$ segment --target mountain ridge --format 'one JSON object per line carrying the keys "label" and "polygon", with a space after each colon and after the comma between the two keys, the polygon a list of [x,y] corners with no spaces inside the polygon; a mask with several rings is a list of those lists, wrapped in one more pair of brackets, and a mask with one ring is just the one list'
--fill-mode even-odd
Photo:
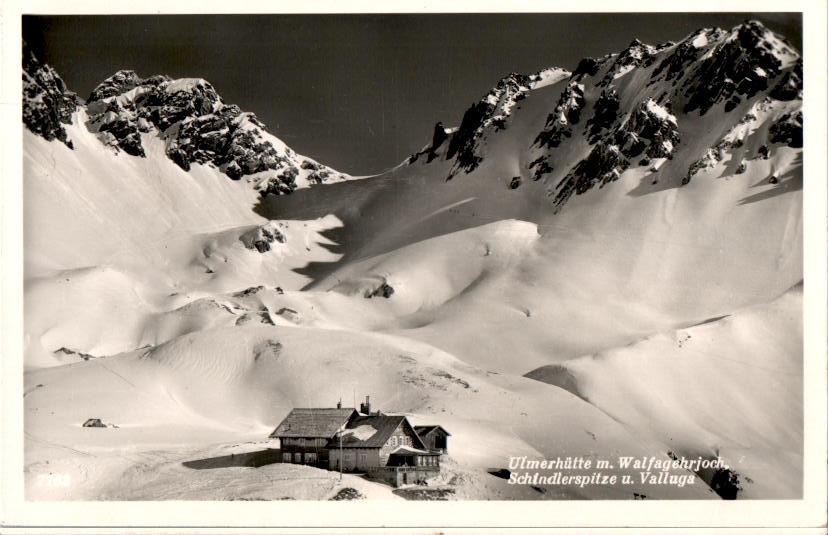
{"label": "mountain ridge", "polygon": [[67,89],[59,75],[49,65],[40,63],[24,42],[23,78],[24,82],[24,124],[34,133],[48,140],[60,139],[72,150],[73,144],[62,125],[71,124],[71,116],[80,109],[86,109],[89,117],[84,125],[107,147],[134,157],[147,157],[141,135],[148,134],[162,138],[166,145],[165,155],[183,170],[188,172],[192,164],[202,164],[214,167],[234,181],[249,175],[257,179],[256,188],[261,195],[290,193],[298,187],[344,180],[351,178],[309,158],[296,154],[292,149],[267,131],[267,127],[252,113],[242,111],[238,106],[224,103],[210,82],[200,78],[186,78],[175,80],[165,75],[156,75],[141,79],[133,70],[120,70],[97,85],[85,102]]}
{"label": "mountain ridge", "polygon": [[[714,107],[725,113],[742,113],[741,123],[747,122],[756,110],[744,104],[759,94],[766,93],[764,104],[799,101],[801,105],[784,108],[777,116],[766,146],[783,141],[793,148],[801,147],[802,60],[798,52],[785,40],[757,21],[748,21],[728,31],[717,28],[696,30],[678,43],[647,45],[636,39],[622,52],[597,58],[584,58],[570,75],[558,101],[532,145],[535,156],[530,163],[531,179],[556,182],[555,188],[547,191],[559,208],[571,197],[616,180],[628,167],[655,165],[655,170],[672,158],[681,140],[677,119],[698,120]],[[445,141],[440,157],[455,161],[446,179],[451,179],[461,171],[472,173],[483,159],[478,146],[482,140],[506,129],[510,113],[496,115],[495,106],[504,87],[510,89],[511,107],[531,94],[532,78],[513,73],[500,81],[497,86],[467,110],[459,127],[447,130],[438,123],[432,143],[410,157],[407,163],[412,164],[423,154],[428,154],[428,162],[434,161]],[[585,117],[590,151],[579,160],[561,163],[556,156],[560,146],[570,140],[583,123]],[[684,169],[682,185],[687,184],[700,164],[700,154]],[[713,144],[720,149],[724,145],[718,140]]]}

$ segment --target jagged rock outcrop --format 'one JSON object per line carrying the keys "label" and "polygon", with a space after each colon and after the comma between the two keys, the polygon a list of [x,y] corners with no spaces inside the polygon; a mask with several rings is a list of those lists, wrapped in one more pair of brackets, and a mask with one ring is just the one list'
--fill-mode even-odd
{"label": "jagged rock outcrop", "polygon": [[803,144],[803,136],[802,111],[785,114],[771,126],[768,132],[768,138],[771,143],[781,143],[793,148],[802,148]]}
{"label": "jagged rock outcrop", "polygon": [[72,149],[73,145],[63,125],[71,123],[73,114],[80,103],[76,94],[68,90],[64,82],[55,70],[47,64],[41,64],[24,40],[23,45],[22,65],[23,69],[22,79],[23,83],[23,123],[32,132],[43,137],[48,140],[58,139]]}
{"label": "jagged rock outcrop", "polygon": [[113,96],[117,96],[130,90],[141,84],[142,81],[133,70],[121,70],[105,80],[101,83],[92,91],[87,100],[88,104],[89,103],[105,99]]}
{"label": "jagged rock outcrop", "polygon": [[613,87],[602,91],[595,104],[593,116],[587,122],[588,132],[590,143],[603,131],[609,130],[619,117],[620,101],[617,91]]}
{"label": "jagged rock outcrop", "polygon": [[601,142],[597,143],[587,157],[578,163],[557,186],[558,191],[554,198],[555,205],[560,206],[564,203],[574,194],[582,194],[591,189],[598,184],[602,186],[610,182],[617,180],[630,163],[623,154],[618,146]]}
{"label": "jagged rock outcrop", "polygon": [[[712,147],[706,150],[702,156],[691,164],[682,180],[681,185],[687,185],[697,173],[705,169],[713,168],[725,159],[732,150],[741,148],[752,133],[756,132],[757,122],[760,114],[773,114],[778,102],[769,97],[755,103],[743,118],[738,122]],[[770,156],[769,144],[778,143],[785,144],[792,148],[802,148],[802,115],[799,111],[794,113],[784,113],[771,125],[767,132],[767,137],[752,157],[767,160]],[[747,169],[747,159],[743,156],[739,162],[734,174],[743,174]]]}
{"label": "jagged rock outcrop", "polygon": [[558,147],[564,137],[572,137],[572,125],[579,123],[581,111],[585,105],[584,92],[584,85],[572,80],[564,89],[554,110],[547,118],[544,130],[537,136],[535,143],[542,147]]}
{"label": "jagged rock outcrop", "polygon": [[688,99],[683,110],[685,114],[698,109],[702,116],[715,105],[725,101],[725,112],[732,110],[745,99],[751,98],[768,87],[768,81],[778,75],[783,66],[781,57],[794,55],[794,51],[773,36],[772,32],[756,21],[750,21],[735,28],[729,37],[714,47],[710,54],[701,61],[684,89],[684,94]]}
{"label": "jagged rock outcrop", "polygon": [[802,70],[803,66],[801,58],[797,60],[793,69],[785,73],[781,80],[776,84],[770,93],[772,98],[782,101],[789,101],[798,99],[802,100],[802,86],[803,88]]}
{"label": "jagged rock outcrop", "polygon": [[271,245],[275,242],[282,243],[286,243],[286,237],[279,228],[277,223],[271,222],[255,228],[243,234],[239,238],[246,248],[253,250],[254,249],[260,253],[264,253],[271,250]]}
{"label": "jagged rock outcrop", "polygon": [[[166,156],[186,172],[195,164],[215,166],[234,181],[250,175],[257,175],[255,184],[261,195],[290,193],[298,187],[297,178],[301,175],[311,184],[345,180],[346,176],[318,163],[300,157],[267,131],[266,127],[254,114],[242,111],[238,106],[225,104],[213,86],[205,80],[196,78],[174,80],[161,74],[143,79],[132,70],[121,70],[109,77],[92,90],[86,103],[86,128],[97,136],[102,143],[115,151],[138,157],[146,157],[145,135],[157,136],[164,141]],[[47,65],[41,65],[24,43],[23,82],[24,123],[33,132],[49,140],[58,139],[72,147],[62,124],[71,124],[73,113],[85,104],[68,90],[56,72]]]}
{"label": "jagged rock outcrop", "polygon": [[[238,106],[224,104],[212,85],[203,79],[172,80],[161,75],[141,80],[133,71],[120,71],[94,89],[89,99],[89,129],[104,134],[101,139],[133,155],[144,156],[140,133],[149,131],[154,127],[166,143],[166,155],[186,172],[193,163],[212,164],[221,169],[232,179],[268,170],[285,170],[290,167],[289,158],[294,154],[286,147],[281,151],[265,136],[266,128],[252,113],[242,112]],[[268,193],[292,191],[296,187],[289,174],[283,175],[282,187],[269,186]]]}
{"label": "jagged rock outcrop", "polygon": [[442,122],[439,122],[435,125],[431,144],[428,151],[428,162],[432,161],[437,155],[437,150],[448,138],[448,133]]}
{"label": "jagged rock outcrop", "polygon": [[627,48],[616,56],[611,66],[600,82],[595,85],[601,87],[605,87],[609,85],[616,79],[631,71],[637,67],[650,65],[654,61],[656,54],[663,46],[659,47],[642,43],[639,39],[634,39]]}
{"label": "jagged rock outcrop", "polygon": [[670,82],[673,87],[688,73],[687,66],[696,62],[704,54],[704,48],[709,42],[719,40],[724,33],[719,30],[711,30],[703,29],[695,32],[674,47],[667,56],[659,61],[647,85],[651,85],[661,82]]}
{"label": "jagged rock outcrop", "polygon": [[451,137],[446,155],[447,159],[457,158],[455,164],[448,178],[452,178],[460,170],[470,173],[475,169],[481,160],[481,156],[477,154],[477,144],[484,137],[488,130],[502,130],[506,128],[506,122],[517,102],[523,98],[530,89],[532,82],[529,76],[517,73],[513,73],[500,80],[494,88],[484,97],[479,101],[475,103],[466,111],[459,127]]}
{"label": "jagged rock outcrop", "polygon": [[601,61],[597,59],[589,57],[581,59],[575,70],[571,74],[572,79],[581,79],[585,76],[594,76],[600,69],[601,65]]}
{"label": "jagged rock outcrop", "polygon": [[[718,165],[731,154],[739,158],[734,170],[738,175],[748,168],[735,153],[753,127],[748,124],[761,113],[763,122],[770,113],[773,118],[764,143],[766,151],[758,157],[767,158],[775,143],[798,149],[802,142],[801,126],[802,62],[797,53],[782,39],[756,21],[749,21],[730,30],[705,29],[695,32],[679,43],[650,46],[635,40],[622,53],[583,59],[565,87],[544,128],[537,137],[529,168],[533,170],[535,180],[554,180],[547,190],[559,207],[573,196],[616,180],[635,161],[648,168],[650,173],[659,173],[666,160],[673,160],[680,148],[682,122],[691,113],[698,120],[712,109],[725,114],[748,102],[755,104],[744,118],[729,132],[694,159],[680,182],[686,185],[700,170]],[[635,94],[630,93],[624,75],[635,72]],[[581,159],[573,159],[585,146],[582,135],[590,148]],[[585,114],[589,117],[584,128],[576,127]],[[771,102],[790,103],[774,107]]]}
{"label": "jagged rock outcrop", "polygon": [[651,98],[635,107],[623,124],[619,126],[615,132],[615,141],[621,149],[622,153],[628,158],[636,157],[646,150],[646,155],[650,158],[657,158],[670,157],[679,141],[678,127],[676,117],[665,108],[655,103]]}

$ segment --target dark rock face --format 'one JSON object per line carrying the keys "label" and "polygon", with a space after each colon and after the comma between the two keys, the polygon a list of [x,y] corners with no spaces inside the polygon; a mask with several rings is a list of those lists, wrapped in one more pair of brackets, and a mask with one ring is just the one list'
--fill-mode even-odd
{"label": "dark rock face", "polygon": [[783,143],[792,148],[802,148],[803,144],[803,120],[802,111],[791,114],[785,114],[769,128],[768,134],[770,143]]}
{"label": "dark rock face", "polygon": [[719,468],[714,473],[710,482],[710,486],[722,499],[729,500],[733,500],[737,499],[739,492],[743,490],[740,484],[739,474],[727,468]]}
{"label": "dark rock face", "polygon": [[494,88],[484,97],[479,101],[473,104],[465,113],[458,130],[451,136],[446,156],[447,159],[457,158],[455,164],[448,178],[450,179],[460,170],[470,173],[475,170],[483,158],[477,154],[477,143],[491,129],[496,131],[505,129],[511,107],[524,96],[529,89],[531,81],[528,76],[517,73],[512,73],[500,80]]}
{"label": "dark rock face", "polygon": [[793,69],[787,72],[779,82],[775,85],[770,94],[772,98],[783,101],[789,101],[797,99],[802,99],[802,90],[803,86],[802,69],[803,67],[801,57],[796,63]]}
{"label": "dark rock face", "polygon": [[[729,31],[714,29],[699,30],[680,43],[649,46],[635,40],[620,54],[582,60],[534,143],[539,150],[529,165],[535,181],[552,172],[556,167],[567,166],[560,181],[547,191],[559,207],[573,196],[616,180],[634,160],[658,174],[667,163],[652,160],[672,160],[680,142],[679,125],[684,114],[697,112],[701,115],[720,104],[726,112],[745,108],[744,104],[752,102],[761,111],[779,109],[780,101],[795,101],[802,98],[802,64],[798,54],[784,40],[757,22],[747,22]],[[747,130],[742,125],[758,118],[750,112],[714,146],[704,150],[688,168],[682,184],[688,183],[699,171],[718,165],[743,144]],[[802,147],[801,112],[787,104],[784,114],[768,130],[768,142],[785,144],[793,148]],[[649,79],[641,97],[629,94],[629,85],[615,81],[634,69],[638,80],[643,72]],[[581,132],[592,147],[576,164],[569,163],[572,152],[582,150]],[[588,113],[591,105],[592,111],[584,129],[574,127],[583,113]],[[747,171],[747,164],[741,156],[737,174]],[[766,148],[759,157],[767,158],[770,150]],[[618,94],[622,87],[628,89],[622,96]]]}
{"label": "dark rock face", "polygon": [[[603,185],[618,179],[634,158],[645,153],[642,165],[649,165],[649,159],[671,157],[679,140],[678,127],[675,117],[670,114],[669,110],[657,104],[651,98],[637,105],[618,126],[609,131],[618,121],[619,98],[613,89],[603,91],[596,103],[594,116],[587,124],[587,129],[591,134],[588,139],[594,147],[587,157],[576,164],[559,184],[554,203],[560,206],[574,194],[582,194],[598,184]],[[535,180],[553,169],[548,163],[552,155],[539,158],[540,164],[535,169]],[[557,120],[557,124],[566,124],[565,118]]]}
{"label": "dark rock face", "polygon": [[685,94],[689,99],[684,107],[684,112],[688,113],[698,109],[702,115],[719,102],[730,101],[731,109],[744,98],[750,98],[768,87],[768,80],[780,74],[781,62],[773,53],[770,43],[766,40],[764,35],[767,30],[759,23],[752,21],[737,27],[731,40],[726,40],[715,48],[712,55],[704,60],[695,72],[692,83],[686,87]]}
{"label": "dark rock face", "polygon": [[613,82],[614,76],[625,70],[636,67],[651,65],[659,48],[650,45],[646,45],[637,39],[634,39],[627,48],[618,55],[607,73],[597,85],[604,88]]}
{"label": "dark rock face", "polygon": [[679,141],[678,127],[674,117],[668,115],[668,111],[650,100],[638,105],[631,113],[627,121],[615,131],[615,143],[619,145],[624,155],[629,158],[633,158],[639,155],[646,149],[646,155],[650,158],[661,158],[670,156]]}
{"label": "dark rock face", "polygon": [[614,88],[609,88],[601,93],[595,104],[593,117],[587,121],[589,136],[591,143],[603,130],[609,130],[617,119],[620,105],[620,101],[617,93]]}
{"label": "dark rock face", "polygon": [[261,190],[261,194],[263,197],[270,194],[288,194],[296,189],[296,184],[295,180],[299,172],[298,168],[292,165],[289,165],[274,177],[269,178],[265,187]]}
{"label": "dark rock face", "polygon": [[[295,164],[295,153],[289,148],[278,149],[266,136],[267,128],[254,114],[243,112],[238,106],[225,104],[210,83],[201,79],[172,80],[165,76],[154,76],[142,79],[132,71],[119,71],[95,88],[89,98],[89,121],[86,126],[106,144],[131,155],[145,156],[140,134],[154,132],[166,142],[166,155],[184,171],[189,171],[193,164],[211,165],[220,169],[231,179],[238,180],[247,175],[268,171],[274,172],[259,184],[261,196],[287,194],[295,190],[299,170]],[[325,166],[305,160],[313,168],[308,177],[310,183],[328,182],[333,176],[333,171]]]}
{"label": "dark rock face", "polygon": [[[262,138],[265,127],[253,114],[244,113],[236,105],[224,105],[212,85],[201,79],[188,79],[173,81],[163,75],[141,80],[133,71],[120,71],[95,88],[90,96],[90,130],[111,133],[117,146],[132,155],[144,156],[139,132],[155,127],[166,140],[166,155],[186,172],[193,163],[212,164],[222,169],[232,179],[266,170],[277,170],[287,165],[287,155],[280,154],[272,144]],[[131,91],[135,92],[130,97],[124,94]]]}
{"label": "dark rock face", "polygon": [[96,87],[88,97],[87,102],[90,103],[114,96],[122,94],[134,88],[142,83],[142,81],[133,70],[122,70],[117,72]]}
{"label": "dark rock face", "polygon": [[476,139],[478,131],[482,126],[483,122],[490,110],[489,105],[482,101],[472,105],[465,113],[460,126],[458,130],[452,138],[448,148],[447,157],[449,159],[457,157],[457,167],[464,169],[467,173],[474,170],[482,159],[475,154],[476,143]]}
{"label": "dark rock face", "polygon": [[431,146],[431,151],[435,150],[441,146],[444,141],[449,137],[444,126],[443,126],[442,122],[438,122],[434,128],[433,136]]}
{"label": "dark rock face", "polygon": [[[196,163],[217,168],[234,180],[258,173],[267,173],[255,179],[256,188],[262,196],[273,194],[289,194],[297,188],[297,179],[300,175],[298,157],[292,150],[270,136],[265,125],[252,113],[242,112],[238,106],[225,104],[212,85],[203,79],[174,79],[161,75],[142,78],[132,70],[120,70],[102,82],[90,93],[86,106],[88,119],[85,125],[105,145],[115,151],[138,157],[147,156],[141,137],[148,134],[163,139],[167,157],[186,172]],[[48,140],[58,139],[73,148],[63,124],[71,124],[73,113],[85,104],[67,89],[63,81],[52,68],[38,62],[24,41],[23,46],[23,121],[28,129]],[[342,180],[346,177],[323,165],[306,160],[302,164],[310,184]]]}
{"label": "dark rock face", "polygon": [[71,148],[74,148],[63,125],[71,123],[71,118],[80,103],[77,96],[66,88],[65,84],[55,70],[48,65],[40,63],[24,40],[22,61],[23,71],[23,122],[30,131],[50,141],[56,138]]}
{"label": "dark rock face", "polygon": [[282,243],[286,243],[286,237],[278,228],[274,228],[271,224],[266,224],[244,234],[239,238],[247,249],[256,249],[260,253],[264,253],[271,250],[271,244],[275,242]]}
{"label": "dark rock face", "polygon": [[600,70],[600,64],[599,60],[589,57],[581,59],[575,70],[572,72],[571,79],[582,78],[584,75],[593,76]]}
{"label": "dark rock face", "polygon": [[432,140],[432,142],[428,149],[427,163],[433,161],[437,156],[437,151],[448,138],[448,134],[445,127],[443,126],[442,122],[439,122],[435,125]]}
{"label": "dark rock face", "polygon": [[573,81],[569,83],[562,93],[554,110],[547,118],[544,130],[539,133],[534,142],[541,147],[558,147],[563,139],[572,136],[572,125],[579,123],[581,111],[585,105],[584,85]]}
{"label": "dark rock face", "polygon": [[621,173],[629,167],[629,162],[624,156],[616,145],[607,144],[603,142],[598,142],[587,157],[578,163],[557,186],[558,192],[555,196],[554,203],[559,206],[566,202],[573,194],[581,194],[591,189],[598,183],[602,186],[619,178]]}
{"label": "dark rock face", "polygon": [[658,63],[648,84],[652,84],[662,80],[671,81],[674,87],[678,82],[686,73],[686,67],[697,60],[703,50],[693,45],[693,39],[707,34],[703,29],[690,36],[676,47],[672,53]]}
{"label": "dark rock face", "polygon": [[106,102],[92,103],[89,107],[91,119],[86,126],[93,132],[97,131],[101,140],[106,144],[134,156],[144,157],[145,155],[140,136],[141,131],[136,121],[130,120],[131,112],[123,108],[117,100],[113,99]]}

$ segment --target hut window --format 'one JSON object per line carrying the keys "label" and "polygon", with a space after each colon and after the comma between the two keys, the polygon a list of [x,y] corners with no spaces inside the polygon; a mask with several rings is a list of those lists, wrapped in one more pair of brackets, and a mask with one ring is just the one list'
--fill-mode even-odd
{"label": "hut window", "polygon": [[282,456],[282,461],[290,464],[292,456],[291,453],[283,453]]}
{"label": "hut window", "polygon": [[305,459],[306,463],[314,463],[317,461],[317,457],[316,453],[306,453],[305,455]]}
{"label": "hut window", "polygon": [[366,466],[367,464],[367,454],[365,453],[360,453],[358,456],[358,465],[361,466]]}
{"label": "hut window", "polygon": [[392,447],[396,447],[397,445],[397,438],[396,436],[392,436],[390,440],[391,445]]}

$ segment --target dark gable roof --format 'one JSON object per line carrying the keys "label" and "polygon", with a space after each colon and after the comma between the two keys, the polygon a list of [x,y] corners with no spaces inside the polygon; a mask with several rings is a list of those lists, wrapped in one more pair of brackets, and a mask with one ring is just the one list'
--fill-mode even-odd
{"label": "dark gable roof", "polygon": [[414,426],[415,431],[420,437],[424,437],[428,435],[437,429],[439,429],[448,436],[451,436],[450,433],[443,428],[439,425],[422,425],[420,426]]}
{"label": "dark gable roof", "polygon": [[[361,415],[351,420],[348,424],[346,429],[352,430],[364,426],[371,426],[377,431],[372,435],[363,439],[352,433],[346,433],[342,441],[342,448],[379,448],[386,444],[386,443],[400,425],[406,425],[414,430],[404,415],[389,415],[379,414],[370,416]],[[334,437],[326,446],[328,448],[340,448],[338,437]],[[422,449],[427,449],[414,431],[415,436],[420,443],[418,447]]]}
{"label": "dark gable roof", "polygon": [[294,437],[312,437],[329,439],[353,416],[359,414],[352,408],[295,408],[284,419],[269,437],[271,438]]}

